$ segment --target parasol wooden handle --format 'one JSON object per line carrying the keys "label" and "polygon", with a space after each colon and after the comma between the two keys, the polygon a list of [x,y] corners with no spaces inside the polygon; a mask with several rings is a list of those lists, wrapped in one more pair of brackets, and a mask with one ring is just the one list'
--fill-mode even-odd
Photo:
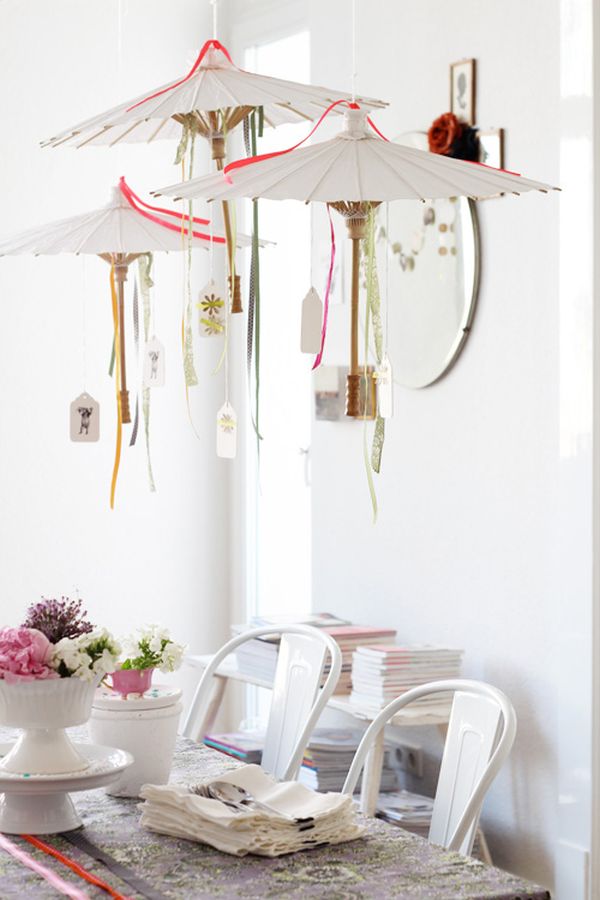
{"label": "parasol wooden handle", "polygon": [[127,387],[126,370],[125,323],[124,310],[124,283],[127,278],[128,265],[124,262],[118,260],[115,266],[115,271],[118,287],[119,329],[120,339],[118,348],[115,348],[115,352],[119,352],[120,368],[120,389],[119,393],[120,401],[121,421],[124,425],[131,423],[131,417],[129,405],[129,399]]}
{"label": "parasol wooden handle", "polygon": [[359,322],[359,277],[360,255],[360,240],[365,236],[365,220],[349,219],[347,223],[348,229],[352,242],[352,269],[351,302],[350,372],[347,377],[346,400],[346,416],[357,417],[361,415],[360,392],[360,375],[358,350]]}
{"label": "parasol wooden handle", "polygon": [[346,384],[346,416],[358,417],[362,414],[360,397],[361,379],[361,374],[348,374]]}
{"label": "parasol wooden handle", "polygon": [[[222,201],[223,220],[226,240],[229,275],[229,283],[231,303],[231,314],[243,313],[241,297],[240,276],[235,274],[233,286],[231,278],[234,274],[236,249],[233,240],[229,207],[227,201]],[[219,171],[223,171],[225,154],[225,142],[223,136],[212,134],[211,139],[212,155]]]}

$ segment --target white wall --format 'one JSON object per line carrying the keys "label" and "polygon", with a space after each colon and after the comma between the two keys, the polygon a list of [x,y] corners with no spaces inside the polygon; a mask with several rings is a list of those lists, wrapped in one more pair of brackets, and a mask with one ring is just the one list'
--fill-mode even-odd
{"label": "white wall", "polygon": [[[497,684],[513,699],[519,718],[519,734],[511,761],[491,791],[483,819],[497,864],[552,886],[558,837],[589,847],[589,647],[586,634],[591,608],[589,349],[590,299],[580,257],[588,252],[588,208],[571,199],[571,219],[562,223],[572,254],[563,258],[563,295],[559,297],[559,196],[534,195],[479,204],[483,250],[481,295],[473,331],[458,364],[441,383],[422,391],[396,390],[395,419],[389,424],[378,491],[381,517],[373,528],[362,457],[360,424],[315,422],[313,436],[314,606],[375,624],[396,626],[401,640],[439,642],[465,648],[465,674]],[[560,167],[561,140],[569,139],[570,121],[561,122],[560,3],[540,0],[480,4],[474,0],[359,3],[358,89],[393,103],[375,118],[387,136],[426,127],[448,107],[448,63],[471,55],[478,60],[478,119],[481,126],[507,128],[507,166],[556,184],[561,176],[580,192],[591,185],[589,169]],[[349,88],[350,19],[347,1],[310,2],[314,82]],[[326,362],[347,365],[349,306],[332,309]],[[391,330],[401,329],[391,298]],[[571,45],[572,66],[586,50]],[[582,897],[575,879],[565,897]],[[429,739],[428,750],[439,754],[440,744]],[[422,786],[431,790],[436,782],[431,774]],[[581,873],[586,858],[574,850]],[[568,415],[577,404],[584,415]]]}
{"label": "white wall", "polygon": [[[165,622],[196,651],[208,652],[227,636],[228,592],[226,557],[228,486],[227,463],[214,457],[214,421],[223,396],[222,375],[211,377],[220,347],[209,341],[197,342],[198,386],[190,390],[191,406],[201,440],[196,439],[187,418],[181,361],[180,332],[182,298],[180,253],[156,258],[157,333],[167,347],[167,386],[152,397],[151,436],[157,494],[148,493],[142,431],[135,449],[127,446],[131,426],[127,426],[115,511],[108,504],[115,435],[114,388],[107,374],[111,340],[111,314],[107,264],[89,256],[87,260],[87,389],[101,402],[101,441],[96,445],[79,445],[68,442],[68,403],[83,390],[81,357],[83,262],[73,257],[0,259],[2,350],[0,357],[0,498],[0,603],[2,623],[19,623],[26,606],[40,596],[81,593],[93,618],[122,631],[147,620]],[[108,200],[110,186],[122,172],[140,194],[178,179],[173,143],[117,148],[40,150],[37,142],[69,125],[186,72],[210,31],[208,5],[184,0],[122,0],[122,50],[120,67],[117,0],[81,3],[76,0],[6,0],[0,4],[0,57],[2,61],[0,205],[0,235],[97,207]],[[199,283],[207,263],[204,252],[194,278]],[[208,165],[205,151],[197,167]]]}

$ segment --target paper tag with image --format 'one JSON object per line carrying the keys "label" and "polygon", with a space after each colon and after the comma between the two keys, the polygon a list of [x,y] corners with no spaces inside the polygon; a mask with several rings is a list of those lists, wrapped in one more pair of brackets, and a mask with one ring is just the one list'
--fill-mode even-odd
{"label": "paper tag with image", "polygon": [[165,352],[164,345],[154,336],[145,346],[144,351],[143,384],[144,388],[161,387],[165,385]]}
{"label": "paper tag with image", "polygon": [[227,295],[223,286],[219,284],[212,278],[200,292],[197,305],[199,312],[199,328],[201,337],[215,337],[224,333],[225,325],[225,300]]}
{"label": "paper tag with image", "polygon": [[319,295],[315,288],[312,286],[302,301],[301,328],[301,352],[313,354],[319,352],[321,347],[323,312],[323,304]]}
{"label": "paper tag with image", "polygon": [[383,419],[393,417],[393,377],[391,363],[387,355],[383,359],[381,365],[377,367],[376,374],[378,409],[379,414]]}
{"label": "paper tag with image", "polygon": [[84,392],[75,399],[70,405],[70,440],[76,442],[97,442],[99,439],[99,404],[88,394]]}
{"label": "paper tag with image", "polygon": [[221,458],[235,458],[237,445],[237,416],[232,406],[227,401],[217,413],[217,424],[216,447],[217,456]]}

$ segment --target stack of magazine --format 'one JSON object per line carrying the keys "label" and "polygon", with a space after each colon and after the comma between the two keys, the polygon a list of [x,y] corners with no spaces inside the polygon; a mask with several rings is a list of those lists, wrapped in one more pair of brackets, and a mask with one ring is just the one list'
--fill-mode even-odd
{"label": "stack of magazine", "polygon": [[[463,651],[428,645],[403,646],[390,644],[378,644],[358,647],[353,655],[351,704],[374,714],[392,700],[414,687],[433,681],[460,677]],[[439,704],[445,700],[442,695],[433,695],[418,703],[423,704]]]}
{"label": "stack of magazine", "polygon": [[[305,753],[298,780],[312,789],[318,791],[341,791],[346,777],[363,733],[361,730],[348,728],[317,728],[313,733]],[[393,750],[385,748],[381,785],[381,791],[392,791],[398,787],[398,779],[396,770],[392,768]]]}
{"label": "stack of magazine", "polygon": [[264,734],[256,732],[234,732],[208,735],[203,739],[206,745],[223,753],[248,764],[260,764],[264,745]]}
{"label": "stack of magazine", "polygon": [[[287,617],[279,615],[254,617],[249,624],[232,626],[234,636],[252,628],[272,626],[283,626],[287,624],[304,624],[323,629],[337,642],[342,654],[342,669],[335,693],[349,695],[352,685],[352,659],[354,651],[363,644],[372,645],[393,640],[396,634],[394,629],[355,625],[330,613],[316,613],[303,616],[291,616]],[[270,684],[274,681],[280,639],[278,634],[248,641],[237,649],[236,654],[239,672]],[[327,662],[324,674],[329,670]]]}
{"label": "stack of magazine", "polygon": [[[376,816],[388,822],[427,839],[429,832],[434,802],[433,798],[403,790],[380,794],[377,805]],[[481,828],[477,829],[472,852],[473,857],[492,863],[486,840]]]}

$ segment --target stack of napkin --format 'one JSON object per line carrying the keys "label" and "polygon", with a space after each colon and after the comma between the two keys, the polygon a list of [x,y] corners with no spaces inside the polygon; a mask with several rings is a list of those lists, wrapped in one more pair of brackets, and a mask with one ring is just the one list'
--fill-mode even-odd
{"label": "stack of napkin", "polygon": [[208,844],[222,851],[239,856],[250,853],[270,857],[353,840],[361,836],[364,830],[358,823],[351,797],[334,793],[318,794],[296,782],[278,782],[256,765],[247,765],[220,775],[218,782],[236,785],[256,800],[235,808],[218,799],[210,799],[197,794],[211,781],[188,787],[177,785],[156,786],[147,784],[142,788],[141,825],[149,830]]}

